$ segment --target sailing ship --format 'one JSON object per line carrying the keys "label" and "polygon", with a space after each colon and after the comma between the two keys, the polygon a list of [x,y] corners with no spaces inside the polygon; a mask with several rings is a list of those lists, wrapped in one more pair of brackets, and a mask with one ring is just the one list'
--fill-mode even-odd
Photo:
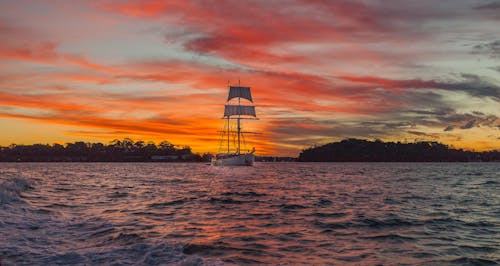
{"label": "sailing ship", "polygon": [[[219,153],[212,159],[211,164],[214,166],[253,166],[255,159],[255,148],[252,148],[252,151],[242,152],[242,146],[245,147],[244,133],[255,133],[242,131],[242,120],[253,119],[258,119],[256,115],[255,107],[253,104],[250,87],[246,87],[238,85],[239,86],[232,86],[228,85],[229,89],[228,97],[224,109],[224,114],[222,118],[225,122],[224,128],[221,132],[221,142],[219,146]],[[245,104],[241,104],[243,99]]]}

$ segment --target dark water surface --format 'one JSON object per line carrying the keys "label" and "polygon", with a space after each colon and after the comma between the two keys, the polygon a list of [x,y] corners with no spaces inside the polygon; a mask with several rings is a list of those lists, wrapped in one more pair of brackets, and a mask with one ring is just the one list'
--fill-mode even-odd
{"label": "dark water surface", "polygon": [[492,265],[500,263],[500,163],[257,163],[255,167],[217,168],[201,164],[107,163],[1,163],[0,168],[0,265],[39,265],[70,264],[165,265],[284,264],[332,264],[383,265],[404,264],[434,265],[453,264]]}

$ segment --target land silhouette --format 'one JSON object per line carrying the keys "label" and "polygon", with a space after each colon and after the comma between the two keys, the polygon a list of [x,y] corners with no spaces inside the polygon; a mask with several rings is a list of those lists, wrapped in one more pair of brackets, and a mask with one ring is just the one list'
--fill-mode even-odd
{"label": "land silhouette", "polygon": [[109,144],[97,143],[88,143],[80,141],[63,145],[59,144],[45,144],[19,145],[13,144],[7,147],[0,147],[0,161],[8,161],[12,162],[16,161],[33,162],[132,162],[167,161],[203,161],[204,155],[194,154],[189,146],[184,146],[180,147],[173,144],[168,141],[162,141],[157,145],[153,142],[147,142],[140,140],[135,142],[128,138],[121,140],[113,140]]}
{"label": "land silhouette", "polygon": [[[147,142],[140,140],[136,141],[126,138],[122,140],[113,140],[107,144],[99,143],[90,143],[79,141],[73,143],[57,144],[10,145],[6,147],[0,147],[0,162],[7,162],[209,162],[213,155],[209,153],[201,154],[192,152],[190,146],[181,146],[175,145],[168,141],[161,141],[158,145],[151,141]],[[475,152],[452,148],[446,145],[436,142],[419,142],[411,143],[372,141],[357,139],[346,139],[344,140],[306,149],[301,152],[298,158],[270,156],[257,156],[255,161],[268,162],[288,162],[292,161],[313,162],[447,162],[500,161],[500,151]]]}
{"label": "land silhouette", "polygon": [[463,162],[482,161],[486,162],[493,161],[500,161],[500,150],[494,151],[478,152],[455,149],[443,144],[436,142],[418,142],[412,143],[390,142],[384,142],[379,140],[371,141],[359,139],[347,139],[340,141],[327,144],[317,147],[313,147],[303,150],[300,154],[298,160],[305,162]]}

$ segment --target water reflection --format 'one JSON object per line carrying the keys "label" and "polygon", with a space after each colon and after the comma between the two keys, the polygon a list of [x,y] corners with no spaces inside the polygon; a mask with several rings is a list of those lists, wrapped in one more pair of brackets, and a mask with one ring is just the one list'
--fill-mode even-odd
{"label": "water reflection", "polygon": [[[250,263],[345,264],[409,263],[492,262],[499,260],[498,251],[499,241],[492,236],[498,234],[498,207],[500,203],[494,188],[498,187],[495,164],[302,164],[298,163],[260,164],[250,168],[217,168],[199,164],[2,164],[2,181],[18,178],[29,183],[30,188],[23,189],[18,198],[2,204],[0,211],[0,230],[7,240],[0,244],[0,251],[5,261],[15,264],[50,263],[134,263],[156,264],[189,262],[246,264]],[[3,182],[4,187],[13,186]]]}

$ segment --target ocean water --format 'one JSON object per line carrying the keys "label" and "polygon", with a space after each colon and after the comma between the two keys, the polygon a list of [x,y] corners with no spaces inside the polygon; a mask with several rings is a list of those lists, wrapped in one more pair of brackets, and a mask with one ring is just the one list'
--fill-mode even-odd
{"label": "ocean water", "polygon": [[173,164],[167,163],[1,163],[0,168],[0,265],[170,265],[292,264],[417,265],[494,265],[500,263],[500,163],[258,163],[253,167],[219,168],[200,163]]}

